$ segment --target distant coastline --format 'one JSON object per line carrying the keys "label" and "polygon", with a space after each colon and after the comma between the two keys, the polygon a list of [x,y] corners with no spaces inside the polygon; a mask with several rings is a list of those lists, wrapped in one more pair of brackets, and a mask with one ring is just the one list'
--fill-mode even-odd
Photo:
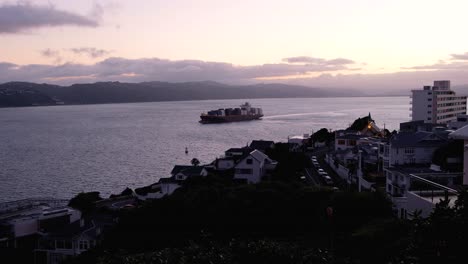
{"label": "distant coastline", "polygon": [[338,89],[327,89],[281,84],[262,84],[234,86],[209,81],[205,82],[171,83],[161,82],[128,83],[112,82],[104,82],[85,84],[76,84],[69,86],[62,86],[21,82],[12,82],[0,84],[0,108],[11,107],[51,106],[130,103],[189,101],[212,100],[287,98],[324,98],[347,97],[383,97],[406,96],[406,94],[370,95],[354,90]]}

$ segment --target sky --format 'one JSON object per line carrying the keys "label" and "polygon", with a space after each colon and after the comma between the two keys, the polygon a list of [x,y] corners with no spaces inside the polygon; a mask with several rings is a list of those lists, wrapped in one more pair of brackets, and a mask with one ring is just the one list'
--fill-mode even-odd
{"label": "sky", "polygon": [[398,0],[329,0],[325,1],[307,0],[278,1],[274,0],[134,0],[48,0],[24,1],[0,0],[0,82],[27,81],[63,84],[103,81],[164,81],[177,82],[210,80],[229,83],[279,82],[317,87],[359,88],[366,90],[413,89],[429,84],[435,79],[450,79],[453,85],[468,85],[468,41],[466,13],[468,1]]}

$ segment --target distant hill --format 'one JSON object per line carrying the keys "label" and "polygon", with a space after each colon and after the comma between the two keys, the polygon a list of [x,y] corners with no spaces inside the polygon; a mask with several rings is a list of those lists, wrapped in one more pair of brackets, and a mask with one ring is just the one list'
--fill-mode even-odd
{"label": "distant hill", "polygon": [[179,83],[157,82],[128,83],[116,82],[101,82],[86,84],[76,84],[69,86],[63,86],[22,82],[12,82],[0,84],[0,107],[38,105],[69,104],[90,104],[113,103],[168,101],[221,99],[277,98],[320,97],[355,96],[363,95],[355,91],[339,90],[334,89],[330,90],[295,85],[277,84],[228,85],[210,81],[192,82]]}
{"label": "distant hill", "polygon": [[8,83],[0,85],[0,107],[14,107],[29,106],[50,105],[54,105],[60,102],[55,100],[51,97],[39,91],[35,87],[38,85],[34,84],[23,83],[19,86],[18,83]]}
{"label": "distant hill", "polygon": [[464,84],[466,85],[457,85],[452,87],[452,91],[453,89],[457,94],[462,95],[468,95],[468,84]]}

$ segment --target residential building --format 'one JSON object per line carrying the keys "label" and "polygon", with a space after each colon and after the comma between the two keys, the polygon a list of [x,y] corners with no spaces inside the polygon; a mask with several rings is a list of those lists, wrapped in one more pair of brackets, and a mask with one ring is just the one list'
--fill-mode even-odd
{"label": "residential building", "polygon": [[173,179],[177,181],[183,181],[187,179],[192,177],[203,176],[207,176],[207,172],[204,166],[191,166],[181,165],[177,165],[172,169],[171,174]]}
{"label": "residential building", "polygon": [[441,124],[427,123],[423,121],[425,120],[418,120],[416,121],[412,121],[400,123],[399,133],[400,132],[416,132],[420,131],[431,132],[436,128],[440,127],[444,127],[448,126],[445,124]]}
{"label": "residential building", "polygon": [[49,198],[42,198],[38,199],[28,199],[3,203],[0,204],[0,248],[20,249],[33,255],[35,263],[44,263],[51,264],[60,263],[67,258],[78,255],[87,250],[99,244],[102,228],[106,223],[82,218],[81,211],[66,206],[68,201]]}
{"label": "residential building", "polygon": [[171,177],[165,178],[160,178],[158,182],[154,184],[140,188],[135,189],[135,196],[140,200],[154,199],[158,199],[171,194],[177,189],[181,187],[182,183],[189,178],[198,177],[204,177],[208,175],[208,173],[204,166],[175,165],[171,172]]}
{"label": "residential building", "polygon": [[354,134],[349,134],[337,135],[335,138],[335,151],[342,150],[351,149],[358,145],[360,140],[367,137],[368,136],[352,133]]}
{"label": "residential building", "polygon": [[467,125],[468,125],[468,115],[464,114],[458,114],[456,120],[453,121],[448,123],[447,124],[448,129],[455,130],[459,129]]}
{"label": "residential building", "polygon": [[276,166],[277,162],[271,159],[261,151],[255,149],[245,157],[235,166],[234,179],[244,180],[248,183],[256,183],[260,182],[263,177],[267,174],[272,172]]}
{"label": "residential building", "polygon": [[385,168],[386,182],[386,191],[394,206],[395,212],[400,218],[413,218],[418,211],[422,217],[427,217],[432,211],[437,203],[447,198],[451,199],[452,206],[458,193],[455,189],[460,182],[463,173],[448,173],[437,171],[427,167],[417,167],[413,166],[409,167],[401,166],[396,167]]}
{"label": "residential building", "polygon": [[446,80],[441,81],[434,81],[434,86],[424,86],[422,90],[412,90],[411,115],[413,121],[422,120],[427,123],[445,124],[456,119],[457,115],[462,114],[466,114],[466,96],[457,96],[455,92],[450,89],[450,81]]}
{"label": "residential building", "polygon": [[260,140],[253,140],[249,146],[251,150],[258,150],[264,153],[269,149],[274,148],[274,141]]}
{"label": "residential building", "polygon": [[449,132],[444,130],[440,131],[438,130],[434,132],[417,131],[419,132],[401,132],[392,136],[388,143],[382,141],[379,151],[379,153],[383,163],[383,168],[401,165],[420,164],[430,164],[432,161],[433,154],[436,149],[446,144],[449,142],[448,135]]}
{"label": "residential building", "polygon": [[450,134],[449,135],[450,138],[463,140],[464,142],[463,166],[463,179],[462,184],[464,185],[468,185],[468,125],[467,125],[455,131]]}

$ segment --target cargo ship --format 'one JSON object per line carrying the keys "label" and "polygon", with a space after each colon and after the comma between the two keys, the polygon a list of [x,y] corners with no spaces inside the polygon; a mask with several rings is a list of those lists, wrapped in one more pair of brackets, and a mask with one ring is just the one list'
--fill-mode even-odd
{"label": "cargo ship", "polygon": [[255,108],[251,106],[247,101],[245,104],[241,104],[239,108],[230,108],[214,110],[209,111],[206,113],[202,113],[200,117],[201,118],[200,123],[204,124],[217,123],[234,122],[254,120],[260,119],[263,115],[263,110],[260,108]]}

